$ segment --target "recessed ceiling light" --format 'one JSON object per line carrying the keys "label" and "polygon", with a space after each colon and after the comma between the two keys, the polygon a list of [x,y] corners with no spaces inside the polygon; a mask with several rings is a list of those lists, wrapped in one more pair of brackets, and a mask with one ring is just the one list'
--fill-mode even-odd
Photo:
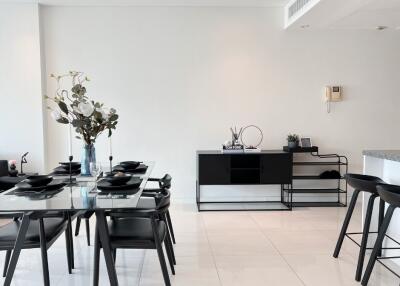
{"label": "recessed ceiling light", "polygon": [[385,26],[376,26],[376,28],[375,29],[380,31],[383,30],[387,29],[389,27]]}
{"label": "recessed ceiling light", "polygon": [[308,28],[311,26],[307,24],[305,25],[301,25],[300,27],[304,29]]}

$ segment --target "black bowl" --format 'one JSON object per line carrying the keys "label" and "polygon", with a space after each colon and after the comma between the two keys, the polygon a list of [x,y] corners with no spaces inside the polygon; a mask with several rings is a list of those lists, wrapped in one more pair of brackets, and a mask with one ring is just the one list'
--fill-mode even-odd
{"label": "black bowl", "polygon": [[53,177],[52,176],[44,175],[35,175],[33,176],[28,176],[26,180],[25,179],[26,183],[27,183],[33,187],[45,186],[49,184],[53,179]]}
{"label": "black bowl", "polygon": [[120,162],[120,166],[121,166],[126,169],[133,170],[131,169],[135,169],[143,162],[133,161],[122,161],[124,162]]}
{"label": "black bowl", "polygon": [[120,186],[125,184],[133,177],[130,175],[122,175],[120,176],[106,176],[104,179],[112,185],[116,186]]}

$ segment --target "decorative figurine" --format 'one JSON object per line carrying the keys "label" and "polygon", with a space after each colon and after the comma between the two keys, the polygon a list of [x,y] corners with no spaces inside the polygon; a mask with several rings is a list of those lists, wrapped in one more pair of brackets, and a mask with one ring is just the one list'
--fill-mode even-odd
{"label": "decorative figurine", "polygon": [[20,175],[25,175],[23,172],[23,164],[27,163],[26,157],[29,153],[30,152],[26,152],[26,153],[22,155],[20,163],[21,168],[20,166]]}
{"label": "decorative figurine", "polygon": [[16,165],[17,161],[15,160],[10,160],[9,163],[9,168],[10,168],[9,172],[9,176],[13,177],[17,177],[18,173],[18,172]]}

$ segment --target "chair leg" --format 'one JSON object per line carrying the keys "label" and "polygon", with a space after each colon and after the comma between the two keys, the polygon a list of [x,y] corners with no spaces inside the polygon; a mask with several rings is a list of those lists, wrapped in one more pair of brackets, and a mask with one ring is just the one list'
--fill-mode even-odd
{"label": "chair leg", "polygon": [[70,274],[72,273],[71,256],[71,248],[70,250],[71,245],[69,240],[70,240],[69,228],[67,227],[64,234],[65,235],[66,251],[67,257],[68,269],[68,273]]}
{"label": "chair leg", "polygon": [[167,210],[166,215],[167,220],[170,232],[172,239],[173,244],[176,244],[174,233],[173,227],[172,225],[172,221],[170,215],[169,210]]}
{"label": "chair leg", "polygon": [[10,262],[10,258],[11,256],[12,250],[7,250],[6,253],[5,261],[4,262],[3,277],[6,277],[7,272],[9,263]]}
{"label": "chair leg", "polygon": [[40,241],[40,245],[42,261],[43,274],[44,284],[45,286],[49,286],[50,285],[49,272],[48,266],[47,247],[47,243],[44,228],[43,218],[39,218],[39,227]]}
{"label": "chair leg", "polygon": [[342,244],[347,231],[348,226],[357,201],[358,196],[360,192],[359,190],[354,190],[351,201],[350,202],[349,207],[344,220],[340,234],[334,251],[333,258],[337,258],[341,249]]}
{"label": "chair leg", "polygon": [[87,245],[90,246],[90,228],[89,219],[85,219],[86,231]]}
{"label": "chair leg", "polygon": [[82,218],[78,217],[76,222],[75,231],[75,236],[78,236],[79,235],[80,227],[81,219]]}
{"label": "chair leg", "polygon": [[154,237],[156,248],[158,254],[159,260],[163,275],[165,285],[167,286],[171,286],[167,267],[164,254],[163,251],[162,246],[157,229],[157,227],[156,222],[154,218],[152,218],[152,226]]}
{"label": "chair leg", "polygon": [[[166,220],[166,216],[164,213],[161,217],[161,218],[165,223],[167,232],[166,236],[167,236],[169,240],[167,241],[171,241],[171,236],[170,230],[168,224]],[[172,242],[171,242],[170,247],[172,255],[172,260],[174,265],[176,265],[176,261]]]}
{"label": "chair leg", "polygon": [[375,242],[375,244],[372,252],[367,266],[362,280],[361,285],[366,286],[367,286],[368,282],[378,255],[378,253],[380,250],[388,228],[394,211],[396,207],[390,205],[387,210],[383,221],[381,226],[379,230],[378,236]]}
{"label": "chair leg", "polygon": [[18,233],[17,238],[15,242],[12,254],[8,268],[5,280],[3,285],[6,286],[10,286],[13,275],[19,258],[19,256],[25,240],[27,231],[29,227],[30,221],[30,213],[25,213],[22,218]]}
{"label": "chair leg", "polygon": [[170,266],[172,274],[175,275],[175,271],[174,266],[175,263],[173,258],[172,255],[171,249],[172,243],[170,238],[167,233],[165,238],[164,243],[167,254],[168,259]]}
{"label": "chair leg", "polygon": [[367,244],[370,226],[372,214],[374,206],[374,202],[377,195],[373,194],[372,194],[369,199],[364,222],[364,225],[362,237],[359,253],[355,279],[356,281],[360,281],[361,280],[364,261]]}
{"label": "chair leg", "polygon": [[100,251],[100,242],[98,230],[97,225],[96,226],[95,232],[94,249],[94,274],[93,286],[98,286],[99,284],[99,275]]}
{"label": "chair leg", "polygon": [[68,214],[68,222],[67,227],[69,230],[68,234],[69,234],[70,251],[71,253],[71,268],[74,269],[74,252],[73,237],[72,233],[73,233],[72,229],[72,225],[71,216],[69,212]]}
{"label": "chair leg", "polygon": [[113,255],[114,265],[116,261],[117,249],[113,249]]}

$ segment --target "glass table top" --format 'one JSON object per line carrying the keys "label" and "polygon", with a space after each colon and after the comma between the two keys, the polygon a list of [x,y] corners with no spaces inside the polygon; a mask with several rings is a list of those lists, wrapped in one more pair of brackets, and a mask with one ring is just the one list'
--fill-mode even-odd
{"label": "glass table top", "polygon": [[38,211],[64,211],[69,210],[71,211],[105,209],[123,209],[136,208],[139,199],[151,173],[154,166],[154,162],[144,162],[148,167],[144,174],[136,174],[132,175],[142,178],[139,190],[134,194],[101,194],[96,188],[95,182],[79,182],[75,185],[71,186],[66,186],[60,191],[52,195],[46,195],[46,192],[38,196],[24,196],[9,194],[13,192],[16,188],[11,189],[0,194],[0,212],[15,212]]}

